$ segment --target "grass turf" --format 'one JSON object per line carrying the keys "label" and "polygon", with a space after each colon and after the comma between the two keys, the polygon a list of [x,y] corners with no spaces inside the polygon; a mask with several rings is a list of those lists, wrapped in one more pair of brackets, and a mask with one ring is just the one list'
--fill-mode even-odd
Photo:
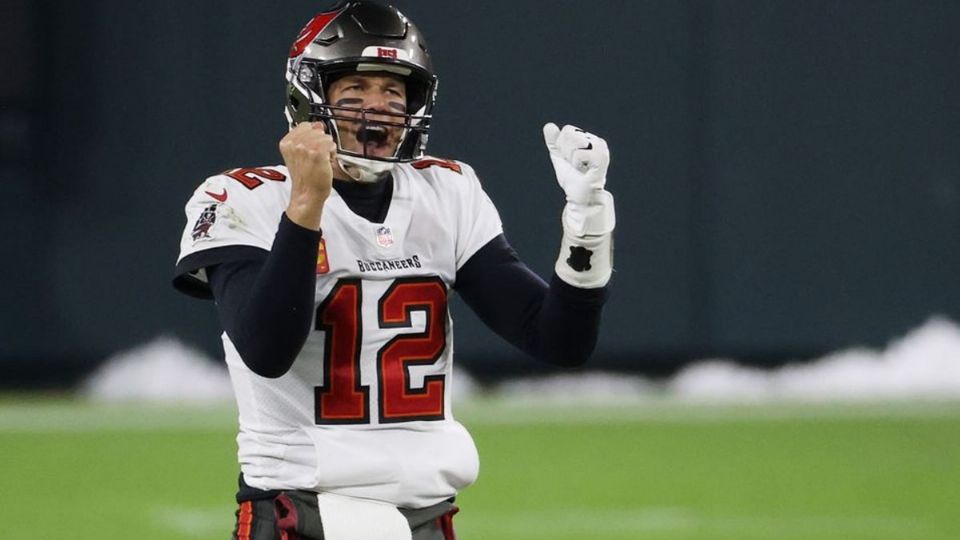
{"label": "grass turf", "polygon": [[[923,405],[698,407],[657,404],[626,406],[525,406],[494,401],[478,401],[461,406],[459,416],[475,436],[481,455],[481,480],[459,497],[458,536],[461,540],[670,539],[944,539],[960,537],[960,518],[955,510],[960,478],[960,404]],[[236,473],[233,414],[230,410],[93,405],[65,399],[8,398],[0,401],[0,517],[4,538],[74,538],[209,539],[230,537],[234,509],[232,498]]]}

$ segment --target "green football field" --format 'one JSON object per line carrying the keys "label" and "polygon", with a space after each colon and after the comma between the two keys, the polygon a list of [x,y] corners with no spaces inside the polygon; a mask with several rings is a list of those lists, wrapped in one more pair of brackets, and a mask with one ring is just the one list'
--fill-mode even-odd
{"label": "green football field", "polygon": [[[460,540],[670,539],[960,539],[960,403],[853,405],[680,406],[661,403],[628,406],[558,405],[526,406],[482,399],[460,406],[458,415],[475,436],[481,455],[481,479],[457,499],[462,510],[456,520]],[[20,397],[0,398],[0,538],[121,539],[225,539],[232,528],[236,467],[234,459],[234,416],[230,408],[168,408],[91,405],[78,400]]]}

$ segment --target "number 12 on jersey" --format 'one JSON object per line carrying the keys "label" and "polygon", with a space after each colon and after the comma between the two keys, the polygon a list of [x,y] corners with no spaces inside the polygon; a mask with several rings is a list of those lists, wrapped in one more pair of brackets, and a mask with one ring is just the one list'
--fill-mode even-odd
{"label": "number 12 on jersey", "polygon": [[[410,367],[434,364],[446,349],[447,287],[438,276],[397,279],[378,301],[376,324],[382,329],[413,328],[412,312],[424,311],[426,321],[424,331],[397,334],[379,349],[376,360],[378,387],[379,423],[389,423],[444,419],[445,374],[425,376],[422,388],[411,388]],[[323,387],[315,387],[315,420],[317,424],[349,424],[370,423],[370,388],[361,384],[360,371],[361,346],[363,342],[362,297],[361,280],[345,279],[339,281],[317,309],[314,329],[325,331],[324,378]]]}

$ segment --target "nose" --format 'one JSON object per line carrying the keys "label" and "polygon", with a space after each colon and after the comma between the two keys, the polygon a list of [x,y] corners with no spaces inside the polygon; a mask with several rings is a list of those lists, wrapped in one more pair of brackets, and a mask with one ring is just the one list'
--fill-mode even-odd
{"label": "nose", "polygon": [[385,91],[374,89],[365,93],[363,107],[365,109],[383,112],[390,112],[389,101],[389,94]]}
{"label": "nose", "polygon": [[371,114],[366,115],[368,120],[381,123],[392,124],[400,121],[394,116],[398,111],[391,107],[390,103],[396,99],[388,92],[380,90],[372,90],[364,95],[364,99],[363,108]]}

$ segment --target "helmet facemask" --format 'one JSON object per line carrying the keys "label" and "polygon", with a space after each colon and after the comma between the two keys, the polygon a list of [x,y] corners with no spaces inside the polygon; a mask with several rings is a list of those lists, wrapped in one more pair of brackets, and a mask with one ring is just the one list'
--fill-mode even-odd
{"label": "helmet facemask", "polygon": [[[411,76],[411,68],[383,64],[359,63],[350,71],[343,65],[336,69],[319,69],[314,62],[303,61],[298,72],[299,91],[308,98],[309,108],[306,112],[307,121],[323,123],[338,145],[338,157],[349,175],[349,169],[369,169],[379,176],[391,169],[395,163],[420,159],[424,154],[431,117],[427,112],[429,101],[426,96],[433,96],[435,89],[435,81]],[[407,89],[406,107],[415,108],[413,113],[387,111],[329,104],[328,92],[331,84],[340,78],[355,73],[400,75]],[[400,130],[393,153],[387,156],[377,155],[367,152],[367,140],[385,139]],[[360,150],[346,148],[344,139],[353,135],[354,131],[360,143]],[[349,135],[342,131],[345,125],[356,125]],[[356,180],[364,180],[352,174]]]}

